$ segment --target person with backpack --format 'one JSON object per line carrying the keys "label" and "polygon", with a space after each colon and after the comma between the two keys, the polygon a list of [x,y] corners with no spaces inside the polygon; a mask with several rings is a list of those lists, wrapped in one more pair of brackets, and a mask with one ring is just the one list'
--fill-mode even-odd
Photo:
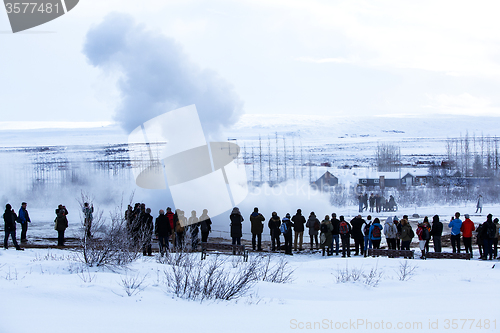
{"label": "person with backpack", "polygon": [[419,223],[416,232],[417,235],[419,240],[419,245],[421,252],[421,259],[426,259],[426,243],[430,238],[430,233],[426,224],[424,222],[420,224]]}
{"label": "person with backpack", "polygon": [[349,256],[350,258],[350,238],[351,228],[350,224],[346,221],[345,222],[344,216],[340,216],[339,219],[340,219],[339,224],[339,232],[342,243],[342,257],[346,258],[346,253],[348,258]]}
{"label": "person with backpack", "polygon": [[[243,223],[244,219],[242,216],[238,207],[234,207],[230,215],[230,234],[232,238],[232,245],[241,245],[242,229],[242,221]],[[234,250],[233,253],[235,252]]]}
{"label": "person with backpack", "polygon": [[362,230],[362,228],[365,223],[365,221],[363,220],[361,215],[358,215],[350,221],[351,227],[351,239],[352,237],[355,243],[355,256],[359,255],[359,254],[363,256],[364,254],[364,236]]}
{"label": "person with backpack", "polygon": [[483,223],[482,228],[482,234],[481,236],[483,240],[484,251],[482,259],[487,261],[487,259],[492,260],[493,252],[492,250],[493,240],[495,236],[496,232],[496,227],[493,221],[492,220],[492,214],[488,214],[487,216],[487,220]]}
{"label": "person with backpack", "polygon": [[263,215],[258,211],[258,207],[254,207],[254,211],[250,216],[251,227],[252,239],[252,248],[255,252],[256,248],[256,237],[257,239],[257,249],[258,251],[262,251],[261,243],[263,228],[263,221],[265,221],[265,219]]}
{"label": "person with backpack", "polygon": [[379,249],[380,247],[381,237],[383,228],[381,226],[379,218],[375,218],[373,223],[370,228],[369,233],[369,237],[372,242],[374,250],[375,249]]}
{"label": "person with backpack", "polygon": [[440,221],[438,215],[434,215],[432,225],[430,233],[432,237],[433,241],[434,249],[435,252],[441,252],[442,248],[441,245],[441,238],[443,230],[443,225]]}
{"label": "person with backpack", "polygon": [[[394,224],[393,219],[390,215],[386,220],[385,224],[384,225],[383,232],[385,236],[389,251],[390,250],[395,250],[396,248],[396,242],[397,228]],[[393,218],[396,219],[397,221],[397,216]]]}
{"label": "person with backpack", "polygon": [[331,222],[333,227],[332,236],[332,242],[331,246],[333,250],[333,244],[335,241],[335,251],[337,257],[339,255],[340,239],[339,225],[340,223],[339,219],[337,219],[337,217],[336,213],[332,213],[331,216]]}
{"label": "person with backpack", "polygon": [[10,235],[12,239],[13,243],[17,251],[18,250],[22,251],[25,250],[21,248],[18,244],[16,238],[16,224],[17,216],[15,212],[10,204],[6,204],[6,208],[3,217],[5,225],[4,226],[5,237],[4,238],[4,249],[8,249],[8,240]]}
{"label": "person with backpack", "polygon": [[[304,225],[306,221],[305,217],[301,214],[301,209],[297,209],[297,214],[292,217],[291,221],[293,222],[294,228],[294,250],[297,251],[298,248],[301,251],[303,250],[303,241]],[[297,247],[297,243],[299,243],[299,245],[297,249]]]}
{"label": "person with backpack", "polygon": [[473,258],[472,239],[472,232],[476,230],[474,224],[470,219],[469,213],[464,215],[465,218],[460,229],[462,233],[462,238],[464,245],[466,253],[469,254],[470,252],[470,257]]}
{"label": "person with backpack", "polygon": [[331,223],[329,215],[326,215],[324,220],[321,223],[320,229],[321,231],[321,237],[320,235],[321,240],[322,256],[325,256],[325,246],[327,249],[327,255],[329,256],[333,255],[332,240],[332,235],[333,227]]}
{"label": "person with backpack", "polygon": [[430,237],[431,226],[430,224],[427,216],[425,216],[423,222],[424,226],[427,231],[424,230],[425,236],[424,234],[425,238],[424,237],[425,241],[426,239],[425,248],[427,254],[430,250],[429,247],[430,247],[429,242],[430,244],[431,235]]}
{"label": "person with backpack", "polygon": [[309,217],[306,223],[306,226],[309,230],[310,242],[311,252],[313,249],[313,241],[315,241],[316,245],[316,249],[319,249],[318,236],[318,235],[320,228],[320,222],[317,218],[314,212],[311,212]]}
{"label": "person with backpack", "polygon": [[271,250],[272,252],[276,251],[276,247],[277,248],[279,252],[280,246],[280,236],[281,232],[280,230],[281,220],[279,216],[278,217],[277,212],[272,212],[272,216],[268,222],[268,226],[270,230],[271,242]]}
{"label": "person with backpack", "polygon": [[372,249],[372,243],[369,237],[369,231],[372,224],[372,216],[368,214],[367,219],[363,227],[364,242],[365,256],[367,256],[368,249]]}
{"label": "person with backpack", "polygon": [[294,226],[293,222],[290,219],[290,215],[288,212],[285,217],[282,219],[282,223],[280,227],[280,230],[282,234],[283,232],[285,243],[285,254],[292,255],[292,229]]}
{"label": "person with backpack", "polygon": [[[209,233],[211,232],[211,227],[212,223],[210,218],[208,215],[208,210],[204,209],[202,214],[199,218],[199,222],[201,231],[201,237],[202,235],[201,241],[203,242],[207,242],[208,240]],[[260,246],[260,241],[259,244]]]}
{"label": "person with backpack", "polygon": [[410,224],[407,219],[403,217],[403,219],[401,219],[402,231],[401,235],[402,245],[401,243],[402,250],[410,250],[410,245],[412,240],[414,236],[414,233],[412,229]]}
{"label": "person with backpack", "polygon": [[451,234],[450,238],[452,247],[453,249],[453,253],[460,253],[460,229],[462,225],[462,220],[458,217],[460,217],[460,213],[456,211],[454,219],[453,217],[452,217],[448,226],[451,230]]}

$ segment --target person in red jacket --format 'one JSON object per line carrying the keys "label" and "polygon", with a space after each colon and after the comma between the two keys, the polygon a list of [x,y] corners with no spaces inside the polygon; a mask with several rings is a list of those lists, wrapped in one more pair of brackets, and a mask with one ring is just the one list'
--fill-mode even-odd
{"label": "person in red jacket", "polygon": [[470,252],[471,259],[473,257],[472,244],[472,233],[475,229],[474,223],[470,220],[469,215],[470,214],[465,214],[465,220],[462,224],[460,231],[462,232],[464,247],[465,245],[465,250],[467,254]]}

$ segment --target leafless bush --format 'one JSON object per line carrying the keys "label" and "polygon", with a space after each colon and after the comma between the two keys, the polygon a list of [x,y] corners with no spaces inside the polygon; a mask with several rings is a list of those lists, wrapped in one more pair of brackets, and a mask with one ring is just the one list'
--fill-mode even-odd
{"label": "leafless bush", "polygon": [[[109,268],[118,267],[126,265],[138,258],[138,250],[136,245],[129,236],[123,212],[123,204],[114,212],[110,213],[110,223],[107,223],[101,211],[97,208],[94,212],[94,217],[88,233],[86,231],[82,220],[82,230],[80,258],[84,263],[91,267],[96,266],[105,266]],[[80,203],[82,207],[84,202],[92,203],[91,198],[82,192]]]}
{"label": "leafless bush", "polygon": [[410,279],[415,274],[418,267],[417,265],[411,265],[408,260],[403,260],[405,261],[400,261],[399,269],[397,270],[398,276],[400,281],[406,281]]}
{"label": "leafless bush", "polygon": [[76,272],[77,276],[85,283],[92,283],[96,278],[96,274],[91,274],[91,273],[88,268],[88,266],[83,267],[83,266],[76,270]]}
{"label": "leafless bush", "polygon": [[368,286],[376,287],[379,283],[384,273],[379,271],[377,266],[370,269],[369,273],[365,273],[365,271],[361,268],[354,268],[350,270],[346,261],[346,267],[343,269],[338,268],[336,277],[337,283],[358,282],[358,281]]}
{"label": "leafless bush", "polygon": [[143,284],[147,276],[147,274],[141,277],[139,273],[138,274],[133,276],[126,274],[127,275],[121,277],[121,284],[125,292],[128,296],[132,296],[144,290],[147,286]]}
{"label": "leafless bush", "polygon": [[265,256],[261,256],[261,260],[262,264],[259,270],[260,280],[268,282],[277,283],[287,283],[293,281],[293,276],[294,270],[290,268],[288,261],[282,256],[277,263],[271,266],[271,258],[270,254]]}

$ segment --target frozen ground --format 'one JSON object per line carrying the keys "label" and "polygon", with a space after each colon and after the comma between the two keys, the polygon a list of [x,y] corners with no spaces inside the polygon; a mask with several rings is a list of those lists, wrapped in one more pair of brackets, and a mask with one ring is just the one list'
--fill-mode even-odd
{"label": "frozen ground", "polygon": [[[210,301],[200,302],[177,298],[165,287],[164,278],[165,265],[157,263],[154,257],[141,258],[125,269],[113,271],[92,268],[88,271],[84,270],[73,252],[65,250],[39,250],[31,249],[21,252],[13,250],[0,250],[0,289],[2,293],[0,332],[30,333],[35,332],[64,333],[158,331],[193,332],[275,332],[312,331],[307,324],[319,331],[369,332],[373,331],[436,332],[450,331],[459,332],[493,332],[498,330],[498,315],[495,303],[500,275],[500,267],[497,261],[433,260],[413,260],[353,257],[347,260],[339,257],[322,257],[317,254],[304,254],[286,258],[294,270],[294,282],[282,284],[259,281],[244,298],[231,301]],[[363,276],[356,282],[337,283],[338,273],[346,268],[350,271],[360,270],[367,274],[373,268],[381,277],[377,287],[369,286]],[[130,297],[125,293],[122,278],[144,278],[143,290]],[[399,266],[406,261],[417,268],[408,281],[400,281]],[[228,269],[235,269],[235,258],[226,257]],[[277,261],[280,255],[275,255],[272,260]]]}

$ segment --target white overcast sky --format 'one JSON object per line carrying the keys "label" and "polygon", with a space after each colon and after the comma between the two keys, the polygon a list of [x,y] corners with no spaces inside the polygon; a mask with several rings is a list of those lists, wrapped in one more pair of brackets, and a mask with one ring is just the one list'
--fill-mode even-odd
{"label": "white overcast sky", "polygon": [[341,115],[430,115],[439,113],[487,116],[500,116],[500,18],[500,1],[391,1],[239,0],[235,1],[157,0],[82,0],[73,10],[56,20],[23,33],[12,34],[5,10],[0,10],[0,108],[3,121],[111,121],[120,96],[115,86],[116,77],[110,77],[88,63],[82,51],[86,33],[112,11],[130,14],[149,29],[159,31],[178,42],[194,63],[217,72],[234,86],[235,91],[243,101],[245,113]]}

